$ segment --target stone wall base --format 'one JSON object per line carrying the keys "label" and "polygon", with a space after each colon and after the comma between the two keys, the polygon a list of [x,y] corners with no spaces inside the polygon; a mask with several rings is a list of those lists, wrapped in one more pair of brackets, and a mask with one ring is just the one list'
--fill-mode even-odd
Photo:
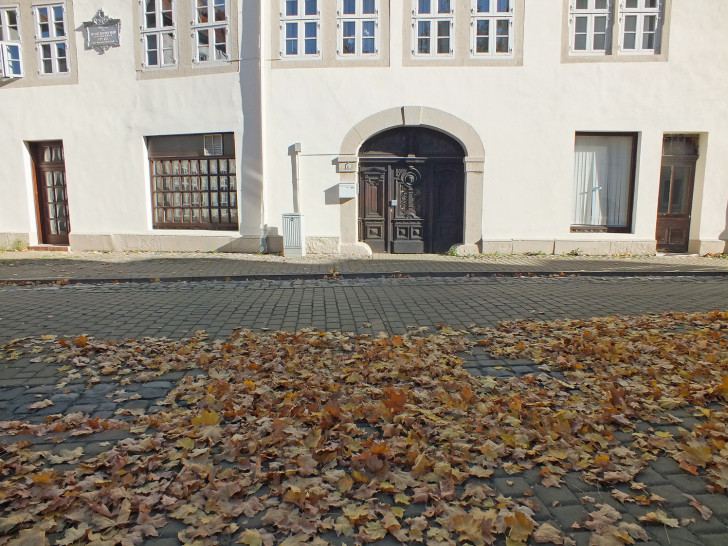
{"label": "stone wall base", "polygon": [[[275,251],[261,248],[261,237],[247,236],[213,235],[160,235],[108,234],[97,235],[93,234],[77,234],[71,233],[69,237],[71,250],[78,251],[108,250],[113,251],[131,251],[136,250],[143,251],[180,252],[207,252],[214,251],[221,252],[256,253],[262,250]],[[279,253],[282,249],[282,237],[281,242]]]}
{"label": "stone wall base", "polygon": [[631,254],[638,255],[655,255],[655,240],[614,240],[610,241],[580,240],[560,240],[487,240],[482,242],[482,253],[487,254],[554,254],[605,255]]}
{"label": "stone wall base", "polygon": [[340,251],[340,241],[339,237],[320,237],[310,236],[306,238],[306,252],[309,254],[338,254]]}
{"label": "stone wall base", "polygon": [[29,243],[29,235],[26,233],[16,233],[8,232],[4,233],[0,232],[0,248],[9,249],[13,249],[14,246],[20,246],[27,247]]}
{"label": "stone wall base", "polygon": [[691,240],[689,243],[689,252],[701,255],[709,254],[719,254],[728,253],[728,241],[718,240],[713,241],[705,240]]}

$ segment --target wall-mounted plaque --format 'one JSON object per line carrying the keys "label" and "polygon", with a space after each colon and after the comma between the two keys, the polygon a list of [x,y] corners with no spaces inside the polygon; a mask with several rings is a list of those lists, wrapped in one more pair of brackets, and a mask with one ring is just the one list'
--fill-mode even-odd
{"label": "wall-mounted plaque", "polygon": [[92,49],[102,54],[112,47],[119,47],[120,43],[120,19],[111,19],[105,15],[102,9],[99,9],[93,19],[89,22],[83,22],[87,51]]}

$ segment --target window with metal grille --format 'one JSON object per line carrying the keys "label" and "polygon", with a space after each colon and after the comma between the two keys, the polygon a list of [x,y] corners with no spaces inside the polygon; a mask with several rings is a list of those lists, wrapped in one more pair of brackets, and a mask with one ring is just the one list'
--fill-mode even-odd
{"label": "window with metal grille", "polygon": [[238,230],[238,210],[236,169],[233,132],[213,135],[191,135],[149,136],[147,140],[150,163],[153,227],[161,229],[193,229]]}
{"label": "window with metal grille", "polygon": [[18,9],[14,7],[8,7],[4,8],[0,8],[0,76],[7,78],[15,78],[23,76],[23,72],[21,46],[21,42],[19,29],[20,25],[19,18]]}
{"label": "window with metal grille", "polygon": [[36,29],[36,45],[39,55],[39,71],[41,75],[64,74],[69,72],[68,43],[66,20],[66,12],[64,3],[34,6]]}

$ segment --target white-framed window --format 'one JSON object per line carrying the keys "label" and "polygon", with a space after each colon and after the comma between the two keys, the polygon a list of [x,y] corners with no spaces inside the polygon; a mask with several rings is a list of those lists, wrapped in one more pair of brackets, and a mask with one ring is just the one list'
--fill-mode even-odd
{"label": "white-framed window", "polygon": [[338,39],[337,54],[341,57],[372,57],[378,55],[379,24],[378,0],[339,0],[337,19]]}
{"label": "white-framed window", "polygon": [[64,74],[69,73],[68,41],[65,4],[36,5],[34,9],[36,28],[36,46],[39,57],[39,71],[41,75]]}
{"label": "white-framed window", "polygon": [[661,0],[621,0],[619,18],[620,24],[620,53],[653,54],[659,49],[661,30]]}
{"label": "white-framed window", "polygon": [[413,0],[412,22],[414,45],[413,43],[412,55],[420,57],[449,56],[453,54],[454,26],[455,15],[454,10],[455,0]]}
{"label": "white-framed window", "polygon": [[0,7],[0,76],[7,78],[13,78],[22,77],[23,73],[20,32],[20,23],[18,9],[17,7]]}
{"label": "white-framed window", "polygon": [[612,0],[571,0],[570,11],[570,49],[573,54],[580,54],[605,55],[611,48],[612,8]]}
{"label": "white-framed window", "polygon": [[472,0],[471,15],[471,54],[475,57],[512,56],[513,49],[514,0]]}
{"label": "white-framed window", "polygon": [[177,62],[177,46],[176,9],[175,0],[141,0],[142,12],[142,25],[141,34],[144,52],[143,67],[148,68],[156,68],[176,66]]}
{"label": "white-framed window", "polygon": [[575,139],[574,183],[572,198],[572,231],[631,231],[632,199],[634,191],[634,171],[637,135],[633,133],[603,134],[577,133]]}
{"label": "white-framed window", "polygon": [[208,63],[223,62],[229,60],[230,55],[229,36],[229,29],[230,9],[229,0],[193,0],[195,13],[192,27],[195,47],[195,63]]}
{"label": "white-framed window", "polygon": [[281,0],[280,24],[281,34],[281,49],[280,53],[282,58],[315,58],[320,56],[320,21],[319,0]]}

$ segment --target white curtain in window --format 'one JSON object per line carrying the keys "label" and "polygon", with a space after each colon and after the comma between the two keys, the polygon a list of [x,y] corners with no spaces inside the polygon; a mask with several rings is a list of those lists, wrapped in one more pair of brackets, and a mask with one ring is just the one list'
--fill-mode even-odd
{"label": "white curtain in window", "polygon": [[588,136],[580,135],[575,138],[574,202],[572,224],[614,227],[628,227],[628,212],[631,162],[632,158],[632,136]]}

